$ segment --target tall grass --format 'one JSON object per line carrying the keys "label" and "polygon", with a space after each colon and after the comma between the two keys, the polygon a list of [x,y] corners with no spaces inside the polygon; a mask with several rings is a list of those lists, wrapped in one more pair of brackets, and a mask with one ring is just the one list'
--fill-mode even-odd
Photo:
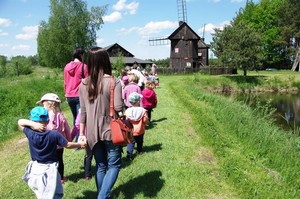
{"label": "tall grass", "polygon": [[[18,77],[8,78],[0,78],[0,83],[0,140],[3,141],[7,140],[15,134],[17,130],[17,120],[20,118],[28,118],[30,109],[37,105],[35,104],[41,97],[43,95],[48,92],[53,92],[58,94],[62,100],[64,100],[63,81],[62,74],[53,74],[43,70],[37,73],[27,76],[22,75]],[[63,108],[67,105],[63,104]]]}
{"label": "tall grass", "polygon": [[[203,85],[196,81],[190,83],[190,79],[185,79],[181,85],[176,84],[171,86],[174,94],[183,104],[192,116],[193,120],[193,126],[203,137],[201,144],[212,147],[219,161],[221,174],[231,184],[238,189],[240,198],[296,198],[300,195],[299,182],[299,167],[300,163],[299,152],[299,138],[291,133],[287,133],[277,128],[271,121],[269,116],[262,115],[262,111],[254,110],[239,102],[235,102],[230,99],[208,93],[203,90]],[[179,95],[178,89],[181,91]]]}

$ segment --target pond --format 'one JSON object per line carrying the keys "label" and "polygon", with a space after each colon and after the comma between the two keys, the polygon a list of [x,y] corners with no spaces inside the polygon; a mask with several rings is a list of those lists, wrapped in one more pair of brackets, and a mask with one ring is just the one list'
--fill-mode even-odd
{"label": "pond", "polygon": [[280,127],[286,130],[298,130],[300,126],[300,94],[291,94],[283,93],[285,94],[280,93],[280,94],[271,93],[243,94],[226,95],[229,97],[233,97],[236,100],[245,102],[248,106],[257,106],[258,103],[262,105],[267,105],[275,109],[274,116],[276,124]]}

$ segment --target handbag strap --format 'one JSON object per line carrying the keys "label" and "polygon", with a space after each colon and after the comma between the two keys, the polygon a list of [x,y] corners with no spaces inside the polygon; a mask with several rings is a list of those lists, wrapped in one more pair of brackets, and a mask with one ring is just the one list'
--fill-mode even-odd
{"label": "handbag strap", "polygon": [[110,114],[111,118],[114,118],[114,80],[113,76],[111,76],[110,81]]}
{"label": "handbag strap", "polygon": [[84,62],[82,62],[82,69],[81,74],[83,80],[85,78],[84,71]]}

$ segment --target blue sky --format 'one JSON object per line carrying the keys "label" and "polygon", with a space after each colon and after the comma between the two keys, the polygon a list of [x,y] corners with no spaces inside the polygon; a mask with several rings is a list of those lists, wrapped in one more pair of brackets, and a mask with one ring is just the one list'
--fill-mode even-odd
{"label": "blue sky", "polygon": [[[177,0],[87,0],[88,9],[92,6],[100,6],[108,4],[108,10],[104,19],[105,23],[97,33],[97,42],[98,46],[103,47],[117,43],[133,54],[138,58],[145,59],[162,59],[170,56],[170,45],[152,46],[149,45],[149,38],[158,37],[168,37],[178,26]],[[43,20],[47,22],[51,11],[49,10],[50,0],[0,0],[0,54],[9,57],[19,55],[29,56],[37,54],[37,44],[36,40],[38,32],[38,25]],[[213,33],[213,28],[221,28],[233,19],[240,8],[245,6],[247,0],[186,0],[187,14],[187,23],[201,38],[204,34],[205,42],[209,44],[211,41],[211,33]]]}

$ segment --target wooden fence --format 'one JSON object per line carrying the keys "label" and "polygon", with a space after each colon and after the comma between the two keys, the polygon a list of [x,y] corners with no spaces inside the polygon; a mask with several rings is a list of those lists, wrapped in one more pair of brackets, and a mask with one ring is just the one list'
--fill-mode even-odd
{"label": "wooden fence", "polygon": [[197,68],[157,68],[157,73],[160,74],[185,74],[199,72],[212,75],[231,74],[237,74],[237,69],[235,68],[216,67],[215,67],[201,67]]}

